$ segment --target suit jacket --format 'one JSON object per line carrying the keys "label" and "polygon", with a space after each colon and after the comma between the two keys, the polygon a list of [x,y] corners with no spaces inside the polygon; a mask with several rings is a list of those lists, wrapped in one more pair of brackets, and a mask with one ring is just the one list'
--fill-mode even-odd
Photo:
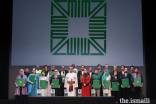
{"label": "suit jacket", "polygon": [[[68,72],[69,71],[65,70],[65,77],[66,75]],[[61,71],[63,70],[59,71],[59,72],[61,76]]]}
{"label": "suit jacket", "polygon": [[82,75],[82,72],[80,71],[79,70],[77,75],[78,79],[78,88],[81,89],[82,84],[79,82],[81,82],[80,75]]}
{"label": "suit jacket", "polygon": [[119,76],[122,76],[122,71],[120,71],[119,74]]}
{"label": "suit jacket", "polygon": [[129,80],[129,84],[131,87],[131,74],[127,73],[127,76],[124,75],[126,74],[122,74],[121,79],[121,85],[122,83],[122,79],[124,79],[128,78]]}
{"label": "suit jacket", "polygon": [[[114,77],[114,71],[112,71],[110,75],[111,75],[111,79],[113,74]],[[118,71],[117,70],[117,73],[118,79],[120,75]]]}
{"label": "suit jacket", "polygon": [[[92,75],[96,73],[92,72]],[[87,73],[90,75],[90,72]]]}
{"label": "suit jacket", "polygon": [[[59,84],[61,87],[62,82],[62,79],[60,75],[59,76],[58,74],[56,79],[59,79]],[[52,83],[52,79],[55,79],[55,75],[53,75],[50,79],[50,85]]]}

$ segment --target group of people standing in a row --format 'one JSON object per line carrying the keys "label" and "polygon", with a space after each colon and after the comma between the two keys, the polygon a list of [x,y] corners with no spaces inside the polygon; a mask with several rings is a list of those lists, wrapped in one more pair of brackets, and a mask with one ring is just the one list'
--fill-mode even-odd
{"label": "group of people standing in a row", "polygon": [[[26,103],[25,100],[28,97],[26,96],[31,97],[37,96],[37,89],[42,89],[42,97],[43,96],[51,96],[51,91],[52,87],[54,84],[52,83],[52,79],[59,79],[59,87],[55,89],[55,96],[64,96],[64,89],[67,89],[68,93],[68,96],[77,96],[78,94],[78,89],[81,89],[81,96],[91,96],[91,89],[95,89],[95,94],[97,96],[105,96],[104,93],[106,92],[104,92],[106,88],[103,82],[104,80],[109,81],[108,96],[115,96],[115,103],[118,103],[119,98],[129,99],[130,98],[140,99],[141,88],[143,85],[143,78],[142,74],[138,73],[139,69],[138,67],[134,69],[134,66],[131,66],[130,69],[131,73],[128,73],[128,69],[127,67],[126,69],[124,65],[121,66],[121,70],[119,73],[117,70],[117,66],[112,67],[115,70],[111,71],[108,67],[108,64],[105,65],[105,69],[101,71],[101,66],[99,63],[93,73],[92,71],[92,67],[90,67],[88,71],[83,64],[81,67],[81,71],[79,71],[75,68],[75,64],[72,64],[69,68],[69,70],[65,70],[65,66],[62,66],[60,71],[56,70],[54,65],[51,66],[51,70],[48,70],[48,66],[46,65],[44,66],[44,70],[41,70],[38,65],[37,67],[32,69],[32,74],[29,73],[29,69],[25,67],[25,71],[21,68],[19,72],[20,73],[17,77],[15,81],[16,88],[15,93],[16,104],[22,103],[22,104]],[[127,88],[123,88],[121,79],[122,80],[128,78],[129,80],[129,87]],[[25,79],[23,87],[18,87],[17,82],[17,78],[23,78]],[[118,82],[119,87],[119,91],[113,91],[112,86],[112,82]],[[137,87],[134,83],[134,78],[141,78],[141,86]],[[46,89],[43,89],[40,86],[40,80],[46,80],[47,84],[47,85]],[[99,88],[97,89],[94,88],[93,81],[95,80],[99,80],[100,84],[99,83]],[[35,79],[35,83],[31,82],[28,78],[32,75],[36,75]],[[62,76],[65,76],[65,80],[63,83],[62,79]],[[55,74],[51,76],[49,72],[54,72]],[[38,75],[41,74],[41,76]]]}

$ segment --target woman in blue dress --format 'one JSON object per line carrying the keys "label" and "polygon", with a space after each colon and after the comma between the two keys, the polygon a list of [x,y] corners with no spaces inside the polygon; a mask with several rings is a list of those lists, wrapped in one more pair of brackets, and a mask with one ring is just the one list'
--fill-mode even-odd
{"label": "woman in blue dress", "polygon": [[[36,97],[37,95],[37,89],[39,89],[39,76],[40,75],[36,74],[36,70],[34,67],[32,70],[32,74],[31,73],[27,79],[28,85],[28,97]],[[29,79],[29,78],[31,75],[36,75],[35,81],[36,79],[35,83],[31,82]]]}

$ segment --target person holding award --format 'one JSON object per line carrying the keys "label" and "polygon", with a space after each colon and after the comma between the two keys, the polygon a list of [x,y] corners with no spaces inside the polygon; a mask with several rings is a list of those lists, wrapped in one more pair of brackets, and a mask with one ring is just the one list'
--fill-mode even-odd
{"label": "person holding award", "polygon": [[106,70],[108,69],[104,70],[104,73],[102,77],[102,81],[103,93],[104,97],[105,95],[105,90],[103,89],[108,89],[108,96],[111,96],[111,82],[110,84],[111,76],[109,74],[108,70]]}
{"label": "person holding award", "polygon": [[60,87],[62,83],[62,79],[61,75],[58,75],[58,70],[56,68],[54,71],[55,75],[51,76],[50,83],[52,87],[52,89],[55,89],[55,96],[59,96],[59,93]]}
{"label": "person holding award", "polygon": [[121,79],[121,86],[124,100],[125,99],[129,99],[130,90],[131,82],[131,74],[128,73],[128,68],[125,68],[124,70],[124,74],[122,74]]}
{"label": "person holding award", "polygon": [[41,74],[43,75],[39,78],[39,89],[42,89],[42,96],[48,96],[48,86],[47,88],[48,84],[48,80],[50,80],[45,76],[45,72],[43,70]]}
{"label": "person holding award", "polygon": [[111,80],[111,86],[112,96],[115,96],[115,102],[113,103],[118,103],[119,97],[119,91],[120,79],[118,75],[118,72],[116,71],[114,71],[114,75]]}
{"label": "person holding award", "polygon": [[73,72],[73,67],[71,67],[73,66],[69,67],[69,71],[70,71],[66,76],[64,87],[68,90],[68,96],[76,96],[76,88],[78,87],[78,83],[77,74]]}
{"label": "person holding award", "polygon": [[21,69],[19,71],[20,74],[16,77],[15,84],[16,87],[14,95],[15,95],[15,100],[16,104],[27,104],[27,87],[25,86],[27,82],[27,77],[28,76],[24,75],[24,71],[25,70]]}
{"label": "person holding award", "polygon": [[134,98],[136,99],[140,99],[141,88],[143,85],[143,78],[142,74],[138,73],[139,72],[139,68],[137,66],[135,69],[135,73],[132,74],[131,79],[132,84],[133,82],[134,88],[134,96],[135,94]]}
{"label": "person holding award", "polygon": [[37,90],[39,87],[39,76],[40,75],[36,74],[36,70],[34,67],[32,70],[32,75],[31,73],[27,79],[28,85],[28,97],[36,97],[37,95]]}
{"label": "person holding award", "polygon": [[84,73],[81,77],[81,81],[82,87],[81,85],[82,91],[81,96],[90,96],[90,76],[87,72],[87,69],[84,69]]}
{"label": "person holding award", "polygon": [[96,96],[100,96],[100,92],[101,84],[101,74],[98,74],[98,69],[95,69],[95,74],[92,75],[91,80],[91,84],[93,89],[95,89],[95,96],[98,95]]}

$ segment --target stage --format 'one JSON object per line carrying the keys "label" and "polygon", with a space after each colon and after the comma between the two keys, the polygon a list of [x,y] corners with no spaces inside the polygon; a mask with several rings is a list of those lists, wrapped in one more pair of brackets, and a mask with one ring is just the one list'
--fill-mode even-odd
{"label": "stage", "polygon": [[114,102],[114,98],[113,96],[107,97],[99,96],[101,97],[69,97],[59,96],[57,97],[29,97],[28,100],[28,104],[94,104],[99,103],[103,104],[101,103],[108,104],[112,104]]}

